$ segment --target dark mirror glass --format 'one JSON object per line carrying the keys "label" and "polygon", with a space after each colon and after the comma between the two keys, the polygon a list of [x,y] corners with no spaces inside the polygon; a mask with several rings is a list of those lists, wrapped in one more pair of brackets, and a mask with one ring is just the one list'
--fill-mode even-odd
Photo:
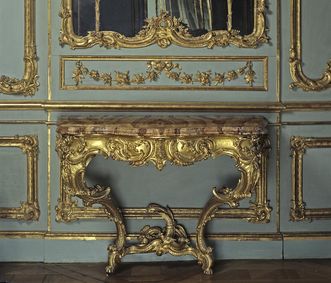
{"label": "dark mirror glass", "polygon": [[73,4],[72,6],[73,12],[73,22],[74,30],[77,35],[84,36],[90,31],[114,31],[122,34],[128,37],[133,37],[141,30],[147,17],[147,0],[72,0]]}
{"label": "dark mirror glass", "polygon": [[[168,11],[170,15],[181,19],[183,23],[187,25],[191,34],[195,36],[203,35],[209,31],[216,30],[238,30],[241,35],[247,35],[252,33],[254,29],[254,6],[255,0],[72,0],[73,20],[73,24],[74,30],[77,35],[84,36],[90,31],[114,31],[122,34],[128,37],[133,37],[141,30],[147,18],[156,15],[147,15],[148,8],[150,14],[153,8],[157,16],[163,11]],[[147,6],[149,1],[150,7]]]}
{"label": "dark mirror glass", "polygon": [[241,35],[247,35],[252,33],[254,28],[254,0],[157,0],[157,13],[160,14],[163,10],[168,11],[171,15],[181,19],[188,27],[191,34],[195,36],[203,35],[209,31],[222,30],[229,30],[234,29],[239,31]]}
{"label": "dark mirror glass", "polygon": [[128,37],[132,37],[136,35],[142,28],[147,17],[147,7],[146,0],[119,0],[115,1],[105,0],[100,0],[100,30],[105,31],[113,31],[118,32]]}
{"label": "dark mirror glass", "polygon": [[73,25],[75,34],[82,36],[83,36],[87,35],[88,31],[94,31],[96,26],[95,19],[96,21],[95,4],[95,0],[74,0],[72,1],[72,5]]}

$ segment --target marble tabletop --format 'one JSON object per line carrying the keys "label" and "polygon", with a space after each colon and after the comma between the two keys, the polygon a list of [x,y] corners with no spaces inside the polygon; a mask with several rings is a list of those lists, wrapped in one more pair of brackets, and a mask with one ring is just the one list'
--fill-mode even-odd
{"label": "marble tabletop", "polygon": [[162,116],[146,115],[144,116],[110,116],[88,117],[62,117],[58,122],[57,132],[60,134],[78,135],[83,134],[100,134],[124,136],[159,138],[166,137],[180,137],[220,135],[253,135],[266,134],[268,121],[263,116],[223,116],[219,115],[209,116],[196,115],[188,116],[179,116],[167,115]]}

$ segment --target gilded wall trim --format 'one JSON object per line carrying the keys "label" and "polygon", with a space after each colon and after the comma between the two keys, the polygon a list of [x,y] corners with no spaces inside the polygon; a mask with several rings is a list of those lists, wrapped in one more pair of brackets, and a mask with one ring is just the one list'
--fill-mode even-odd
{"label": "gilded wall trim", "polygon": [[292,168],[291,172],[292,176],[292,203],[290,217],[291,221],[300,221],[307,220],[331,218],[331,208],[307,208],[304,200],[303,181],[303,158],[305,153],[307,149],[312,148],[331,148],[331,138],[324,137],[318,138],[313,138],[297,136],[292,136],[291,139],[292,163]]}
{"label": "gilded wall trim", "polygon": [[7,95],[16,95],[33,96],[36,92],[39,86],[38,79],[37,54],[36,56],[36,43],[35,20],[35,0],[24,0],[24,73],[22,79],[12,78],[4,75],[0,76],[0,93]]}
{"label": "gilded wall trim", "polygon": [[27,221],[31,220],[36,222],[39,218],[40,212],[39,208],[37,179],[38,173],[37,165],[38,151],[38,140],[36,136],[16,136],[14,137],[0,137],[0,147],[10,147],[19,148],[22,152],[26,154],[27,158],[27,185],[26,200],[21,202],[21,206],[17,208],[0,208],[0,218],[10,219],[14,219]]}
{"label": "gilded wall trim", "polygon": [[[0,239],[35,239],[58,240],[82,240],[86,241],[105,240],[113,240],[117,237],[116,233],[105,233],[83,232],[63,232],[65,233],[57,232],[46,232],[24,231],[0,231]],[[281,241],[283,236],[279,233],[218,233],[216,234],[206,234],[206,238],[211,240],[232,241]],[[128,241],[136,240],[139,236],[139,233],[128,233],[126,239]],[[331,234],[324,234],[312,235],[308,234],[307,237],[331,237]],[[195,234],[191,233],[188,237],[194,238]]]}
{"label": "gilded wall trim", "polygon": [[184,47],[201,48],[203,47],[212,48],[216,46],[221,47],[225,47],[231,45],[238,47],[251,48],[257,48],[260,44],[270,41],[266,34],[265,11],[266,7],[265,0],[255,0],[254,21],[254,27],[252,35],[240,36],[237,30],[233,30],[211,31],[202,36],[194,37],[188,32],[188,28],[178,19],[165,12],[161,13],[160,16],[147,19],[145,25],[139,33],[133,37],[127,37],[114,31],[95,31],[89,32],[87,36],[79,36],[74,33],[72,14],[72,0],[62,0],[62,6],[59,15],[62,19],[62,26],[59,40],[61,45],[69,45],[71,49],[88,48],[98,45],[107,48],[138,48],[156,44],[162,48],[165,48],[172,44],[178,45]]}
{"label": "gilded wall trim", "polygon": [[[210,240],[229,241],[275,241],[290,240],[294,241],[299,240],[331,240],[331,232],[292,232],[290,233],[228,233],[206,234],[205,237]],[[116,233],[111,233],[75,232],[63,232],[65,233],[56,232],[23,231],[22,231],[0,231],[0,239],[35,239],[58,240],[71,241],[75,240],[80,241],[112,240],[116,239],[117,235]],[[135,240],[139,237],[139,233],[127,233],[127,241]],[[194,238],[196,234],[189,234],[189,237]]]}
{"label": "gilded wall trim", "polygon": [[301,10],[301,0],[291,0],[291,43],[289,65],[290,63],[290,71],[292,78],[293,82],[290,84],[290,88],[300,88],[305,91],[321,91],[331,87],[331,60],[327,63],[327,67],[325,71],[319,79],[312,79],[306,76],[303,71],[302,44],[302,27],[301,23],[302,19]]}
{"label": "gilded wall trim", "polygon": [[[147,57],[141,56],[70,56],[62,56],[60,60],[60,81],[61,89],[68,90],[137,90],[141,89],[148,90],[225,90],[266,91],[268,88],[268,57],[262,56],[256,56],[240,57],[236,56],[220,57],[198,56],[194,57],[190,56],[151,56]],[[130,66],[136,65],[136,69],[140,67],[139,72],[133,72],[129,69],[121,70],[112,67],[112,63],[119,63],[130,62]],[[90,62],[107,62],[107,71],[103,72],[90,66]],[[197,65],[197,69],[192,70],[193,66],[190,65],[189,70],[184,64],[188,62]],[[70,67],[71,80],[68,84],[66,81],[67,77],[66,72]],[[207,69],[203,70],[199,69],[204,62],[209,62]],[[223,69],[221,63],[230,63],[232,64]],[[258,64],[259,72],[255,69]],[[258,84],[256,78],[260,81]],[[231,84],[228,82],[237,82]],[[75,63],[73,67],[71,63]]]}

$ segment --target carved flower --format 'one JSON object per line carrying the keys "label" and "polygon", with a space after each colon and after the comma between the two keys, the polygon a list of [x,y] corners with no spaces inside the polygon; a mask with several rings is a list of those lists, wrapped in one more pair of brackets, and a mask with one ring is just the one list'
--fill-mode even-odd
{"label": "carved flower", "polygon": [[181,83],[188,84],[192,84],[193,82],[193,76],[192,74],[188,74],[184,73],[184,74],[180,76],[180,79]]}
{"label": "carved flower", "polygon": [[150,81],[150,82],[155,81],[157,81],[159,78],[159,74],[155,71],[150,71],[146,73],[146,79]]}
{"label": "carved flower", "polygon": [[253,84],[255,81],[255,77],[256,73],[252,70],[248,70],[245,74],[245,78],[244,76],[246,82],[251,86],[253,86]]}
{"label": "carved flower", "polygon": [[112,84],[112,77],[111,73],[102,73],[100,76],[100,77],[104,82],[104,84],[107,84],[111,86]]}
{"label": "carved flower", "polygon": [[132,80],[132,82],[136,83],[137,84],[144,84],[145,82],[145,78],[143,74],[135,74]]}
{"label": "carved flower", "polygon": [[168,78],[176,81],[179,81],[180,77],[180,73],[174,72],[169,72],[166,74]]}
{"label": "carved flower", "polygon": [[165,66],[165,62],[163,61],[150,61],[149,63],[148,61],[147,67],[148,65],[148,70],[155,70],[160,72],[164,70]]}
{"label": "carved flower", "polygon": [[238,75],[236,71],[233,70],[228,72],[227,71],[226,78],[229,82],[230,81],[234,80],[238,78]]}
{"label": "carved flower", "polygon": [[95,81],[99,81],[100,79],[100,75],[98,71],[96,70],[91,70],[89,74],[91,78],[95,80]]}
{"label": "carved flower", "polygon": [[116,80],[117,84],[122,85],[129,85],[130,83],[129,71],[125,72],[115,72],[116,74]]}
{"label": "carved flower", "polygon": [[245,77],[244,77],[247,84],[250,84],[248,85],[253,86],[253,84],[255,81],[255,76],[256,74],[254,70],[253,69],[253,65],[251,61],[248,61],[246,66],[247,66],[248,69],[245,74]]}
{"label": "carved flower", "polygon": [[223,73],[215,73],[214,82],[215,80],[215,85],[217,85],[224,84],[225,78],[225,74]]}
{"label": "carved flower", "polygon": [[72,75],[72,79],[75,81],[76,85],[77,86],[82,83],[84,78],[85,78],[85,75],[87,75],[89,71],[83,64],[81,61],[77,61],[76,63],[76,67],[73,71]]}
{"label": "carved flower", "polygon": [[208,72],[198,72],[197,76],[197,80],[204,86],[212,84],[211,83],[211,71],[206,71]]}

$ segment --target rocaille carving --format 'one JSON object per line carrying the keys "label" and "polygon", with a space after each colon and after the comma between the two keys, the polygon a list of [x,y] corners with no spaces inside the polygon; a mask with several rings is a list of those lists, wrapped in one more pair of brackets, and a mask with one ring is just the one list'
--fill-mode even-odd
{"label": "rocaille carving", "polygon": [[39,86],[38,79],[38,71],[37,62],[35,32],[35,0],[24,0],[24,7],[25,12],[24,21],[25,28],[24,43],[24,74],[22,79],[12,78],[4,75],[0,76],[0,93],[8,95],[16,95],[33,96],[36,92]]}
{"label": "rocaille carving", "polygon": [[162,48],[165,48],[172,44],[175,44],[184,47],[203,47],[212,48],[216,46],[223,47],[230,45],[247,48],[256,48],[261,44],[269,41],[266,31],[265,20],[265,0],[255,0],[255,24],[253,33],[249,35],[241,36],[238,31],[232,30],[210,31],[204,35],[195,37],[190,34],[188,28],[178,18],[170,16],[168,12],[162,11],[159,16],[146,19],[146,23],[139,33],[133,37],[127,37],[119,33],[111,31],[95,31],[89,32],[87,36],[79,36],[75,34],[73,29],[72,6],[72,0],[62,0],[62,7],[59,15],[62,19],[62,26],[59,40],[61,45],[69,45],[71,49],[84,48],[89,48],[96,45],[108,48],[136,48],[148,46],[152,44],[156,44]]}

